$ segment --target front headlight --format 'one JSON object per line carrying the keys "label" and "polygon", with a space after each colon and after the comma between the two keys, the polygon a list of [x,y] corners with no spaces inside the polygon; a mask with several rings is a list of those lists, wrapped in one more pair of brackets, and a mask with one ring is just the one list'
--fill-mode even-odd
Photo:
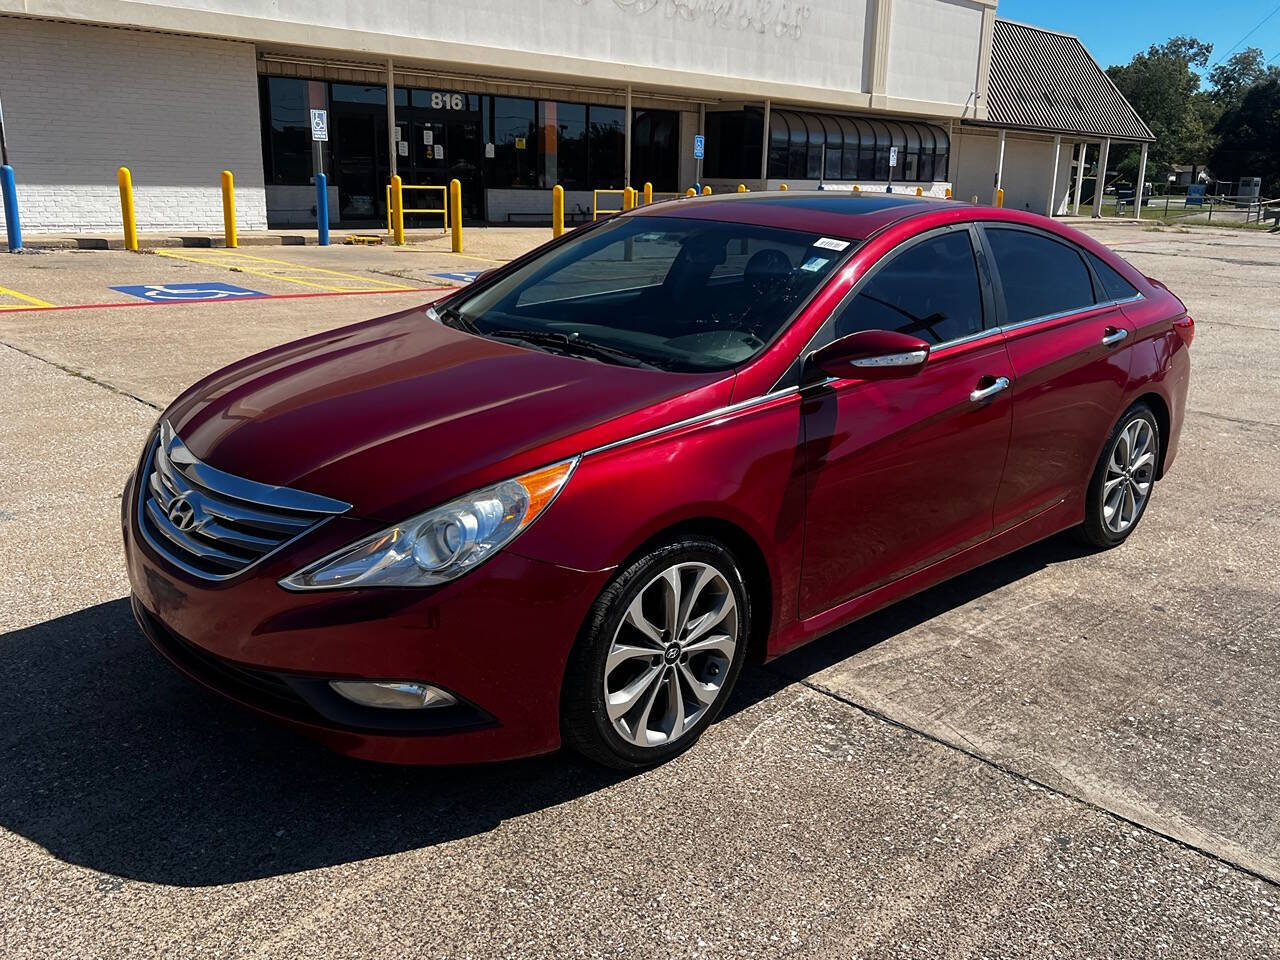
{"label": "front headlight", "polygon": [[310,565],[279,582],[287,589],[303,590],[379,586],[427,586],[456,579],[511,541],[551,503],[571,474],[578,460],[574,458],[474,492],[379,532]]}

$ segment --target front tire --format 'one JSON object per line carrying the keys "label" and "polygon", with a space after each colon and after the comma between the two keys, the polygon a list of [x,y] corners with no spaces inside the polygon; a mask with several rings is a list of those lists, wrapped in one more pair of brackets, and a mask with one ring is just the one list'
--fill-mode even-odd
{"label": "front tire", "polygon": [[1081,538],[1095,547],[1107,549],[1123,543],[1137,526],[1150,500],[1159,462],[1162,440],[1157,419],[1146,402],[1139,402],[1127,410],[1113,429],[1093,473],[1086,495],[1085,520],[1079,531]]}
{"label": "front tire", "polygon": [[566,745],[598,763],[622,770],[663,762],[688,748],[717,716],[731,693],[744,661],[751,623],[749,598],[736,559],[722,543],[706,537],[686,537],[650,551],[621,572],[598,597],[567,666],[561,710],[562,738]]}

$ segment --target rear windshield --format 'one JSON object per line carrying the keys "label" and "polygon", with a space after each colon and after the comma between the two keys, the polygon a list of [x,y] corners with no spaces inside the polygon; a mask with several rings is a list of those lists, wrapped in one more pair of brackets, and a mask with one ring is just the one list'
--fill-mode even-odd
{"label": "rear windshield", "polygon": [[452,301],[439,311],[443,321],[481,335],[598,360],[687,372],[722,370],[750,360],[783,329],[853,248],[851,241],[794,231],[737,223],[647,216],[620,218],[551,249],[495,283]]}

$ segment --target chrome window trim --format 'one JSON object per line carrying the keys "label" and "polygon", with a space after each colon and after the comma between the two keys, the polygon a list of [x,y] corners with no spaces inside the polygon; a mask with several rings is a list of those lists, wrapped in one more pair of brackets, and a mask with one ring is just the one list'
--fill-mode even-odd
{"label": "chrome window trim", "polygon": [[1144,295],[1139,292],[1136,296],[1120,299],[1105,301],[1054,313],[1031,318],[996,328],[1005,333],[1013,331],[1035,324],[1069,317],[1089,311],[1107,309],[1144,299]]}

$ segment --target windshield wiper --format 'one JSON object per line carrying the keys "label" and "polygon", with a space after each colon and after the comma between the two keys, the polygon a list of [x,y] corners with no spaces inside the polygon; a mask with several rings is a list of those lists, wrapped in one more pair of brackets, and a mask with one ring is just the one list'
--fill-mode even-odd
{"label": "windshield wiper", "polygon": [[478,334],[479,330],[472,321],[464,316],[456,307],[436,305],[431,309],[434,309],[441,322],[450,327],[463,330],[470,333]]}
{"label": "windshield wiper", "polygon": [[509,342],[520,343],[569,355],[617,363],[627,366],[660,369],[656,364],[641,359],[623,350],[594,342],[582,340],[576,336],[552,331],[503,329],[494,331],[485,331],[480,335]]}

